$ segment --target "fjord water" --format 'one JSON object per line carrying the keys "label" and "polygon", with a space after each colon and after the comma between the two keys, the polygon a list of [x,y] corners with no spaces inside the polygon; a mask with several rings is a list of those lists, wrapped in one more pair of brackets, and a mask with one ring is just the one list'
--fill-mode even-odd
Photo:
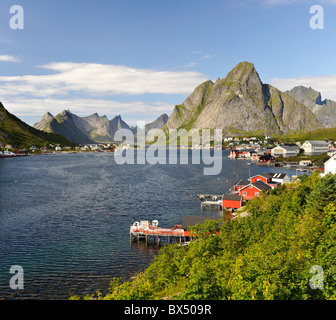
{"label": "fjord water", "polygon": [[[159,220],[159,226],[170,227],[181,223],[184,215],[213,215],[213,212],[201,211],[197,194],[223,194],[229,190],[237,178],[248,178],[249,174],[274,171],[295,174],[282,168],[268,168],[247,165],[247,160],[229,160],[227,151],[223,151],[222,161],[223,165],[221,173],[216,176],[203,176],[204,164],[173,165],[169,164],[143,165],[118,165],[113,154],[97,153],[69,154],[61,154],[46,156],[33,156],[26,158],[0,159],[0,299],[67,299],[72,295],[84,295],[94,293],[98,290],[105,292],[113,276],[128,279],[136,273],[145,269],[159,249],[157,245],[131,244],[129,234],[130,225],[139,220]],[[15,265],[23,266],[24,274],[24,290],[12,290],[9,285],[10,278],[14,275],[9,273],[10,268]]]}

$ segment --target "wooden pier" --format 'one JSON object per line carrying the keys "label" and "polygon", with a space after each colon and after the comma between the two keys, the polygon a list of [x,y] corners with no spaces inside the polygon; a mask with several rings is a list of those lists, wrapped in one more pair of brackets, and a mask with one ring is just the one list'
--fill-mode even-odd
{"label": "wooden pier", "polygon": [[130,228],[130,240],[133,241],[138,240],[136,241],[145,240],[147,244],[152,238],[155,244],[156,241],[160,245],[162,238],[167,238],[169,244],[174,238],[176,243],[184,243],[190,238],[188,232],[183,229],[181,225],[177,225],[173,228],[158,228],[158,221],[154,220],[151,225],[148,221],[135,222]]}
{"label": "wooden pier", "polygon": [[162,237],[163,238],[167,239],[167,243],[177,243],[184,244],[190,242],[190,237],[186,236],[181,236],[161,235],[148,235],[150,234],[145,235],[137,234],[132,234],[131,232],[130,237],[131,242],[136,241],[145,241],[146,243],[147,244],[151,242],[156,243],[159,245],[161,244]]}
{"label": "wooden pier", "polygon": [[201,204],[201,209],[204,210],[218,211],[222,211],[222,201],[202,201]]}
{"label": "wooden pier", "polygon": [[201,201],[217,201],[222,199],[222,195],[218,195],[204,194],[199,194],[198,197]]}

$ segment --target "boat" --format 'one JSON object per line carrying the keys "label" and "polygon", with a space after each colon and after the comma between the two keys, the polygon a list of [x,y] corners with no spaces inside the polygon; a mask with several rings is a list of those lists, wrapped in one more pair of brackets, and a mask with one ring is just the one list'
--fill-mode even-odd
{"label": "boat", "polygon": [[237,158],[237,153],[234,151],[230,151],[230,154],[228,156],[229,158],[233,158],[233,159]]}
{"label": "boat", "polygon": [[7,150],[3,152],[0,152],[0,158],[12,158],[16,156],[16,154],[8,150]]}

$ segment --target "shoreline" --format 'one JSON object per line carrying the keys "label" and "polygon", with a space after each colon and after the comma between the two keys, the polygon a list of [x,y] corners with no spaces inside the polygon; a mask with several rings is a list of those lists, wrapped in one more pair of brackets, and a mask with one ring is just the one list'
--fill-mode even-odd
{"label": "shoreline", "polygon": [[[311,172],[324,170],[323,166],[315,165],[308,166],[300,165],[300,159],[287,159],[291,161],[285,161],[286,158],[282,158],[280,162],[278,158],[275,163],[269,164],[265,163],[265,164],[254,162],[250,163],[250,165],[254,165],[262,167],[279,167],[290,170],[296,170],[302,172]],[[116,154],[115,151],[51,151],[53,152],[41,153],[30,153],[26,155],[20,155],[1,157],[0,155],[0,159],[19,158],[26,158],[32,156],[47,156],[71,154],[104,154],[108,155]],[[252,161],[248,158],[239,158],[233,160],[239,160]],[[314,159],[314,156],[307,156],[304,160],[310,160]],[[323,156],[327,156],[324,153]]]}

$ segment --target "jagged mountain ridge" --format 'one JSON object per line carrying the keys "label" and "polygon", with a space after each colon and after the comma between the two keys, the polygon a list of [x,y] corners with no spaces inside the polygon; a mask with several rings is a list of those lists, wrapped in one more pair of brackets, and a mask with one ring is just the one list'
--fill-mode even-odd
{"label": "jagged mountain ridge", "polygon": [[197,87],[193,92],[181,105],[177,105],[168,120],[164,129],[178,129],[182,128],[189,129],[223,129],[228,134],[235,134],[244,132],[277,133],[283,133],[315,130],[323,127],[311,110],[288,94],[268,84],[263,84],[253,64],[248,62],[241,62],[233,69],[228,74],[226,78],[222,79],[217,79],[215,83],[209,80]]}
{"label": "jagged mountain ridge", "polygon": [[[113,142],[115,134],[119,129],[126,129],[131,130],[135,134],[139,133],[141,130],[138,126],[131,127],[124,121],[122,119],[120,115],[116,116],[110,120],[105,116],[100,116],[96,113],[86,117],[80,117],[72,113],[68,110],[65,110],[54,117],[51,113],[47,112],[34,126],[37,129],[47,132],[61,134],[71,141],[78,144],[97,143],[104,143]],[[168,118],[167,114],[164,114],[151,123],[147,123],[144,129],[146,134],[150,130],[155,128],[159,129],[164,126]]]}
{"label": "jagged mountain ridge", "polygon": [[96,113],[86,117],[80,117],[72,113],[68,110],[65,110],[54,117],[48,112],[42,117],[40,121],[35,124],[34,127],[47,132],[52,132],[61,134],[69,139],[69,140],[79,144],[92,143],[100,143],[113,142],[116,131],[120,129],[129,129],[131,130],[127,123],[123,121],[120,115],[116,116],[110,120],[105,116],[100,116]]}
{"label": "jagged mountain ridge", "polygon": [[322,96],[321,93],[315,90],[310,87],[309,88],[302,86],[298,86],[286,92],[294,98],[308,107],[314,113],[317,118],[321,123],[321,124],[327,128],[331,128],[336,127],[336,102],[331,100],[327,99],[322,100]]}
{"label": "jagged mountain ridge", "polygon": [[4,144],[10,144],[16,148],[20,148],[34,146],[46,146],[50,144],[59,144],[71,147],[72,143],[64,137],[60,135],[53,133],[48,133],[37,129],[32,127],[21,120],[12,114],[7,111],[0,101],[0,142]]}
{"label": "jagged mountain ridge", "polygon": [[141,144],[146,143],[146,142],[150,143],[154,141],[156,136],[160,136],[159,132],[158,132],[161,128],[165,126],[169,118],[167,114],[161,114],[157,119],[150,123],[147,123],[142,129],[138,128],[139,129],[134,132],[135,133],[136,143]]}
{"label": "jagged mountain ridge", "polygon": [[167,114],[162,114],[161,116],[156,119],[156,120],[151,123],[146,124],[144,129],[146,134],[151,130],[159,129],[163,127],[167,122],[169,117],[168,116]]}

